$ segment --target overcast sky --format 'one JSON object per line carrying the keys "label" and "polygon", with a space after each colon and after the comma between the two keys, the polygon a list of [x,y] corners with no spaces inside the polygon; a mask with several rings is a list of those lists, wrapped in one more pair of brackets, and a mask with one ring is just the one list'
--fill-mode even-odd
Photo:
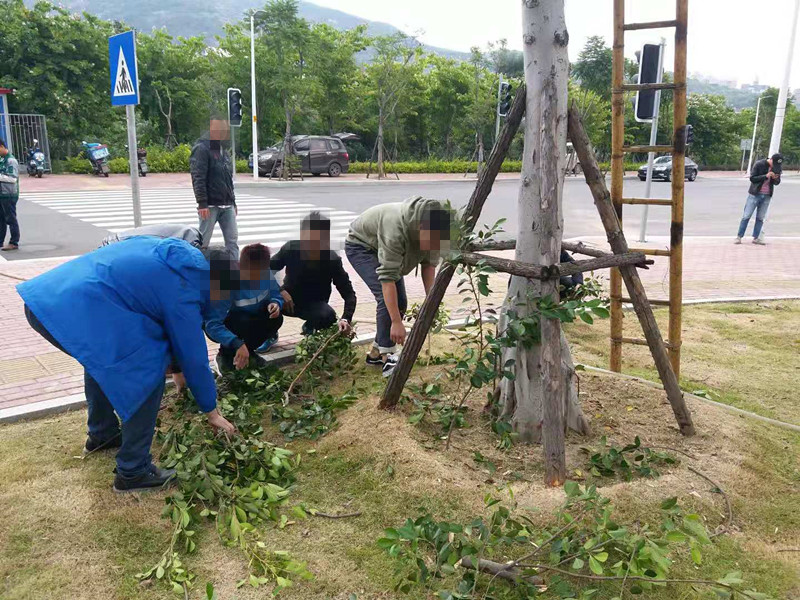
{"label": "overcast sky", "polygon": [[[761,84],[781,85],[786,61],[794,0],[689,0],[688,70],[744,83],[752,83],[756,77]],[[391,23],[409,33],[420,33],[420,40],[428,44],[464,51],[475,45],[483,47],[490,41],[506,38],[511,47],[521,50],[521,0],[310,0],[317,4],[339,9],[368,19]],[[570,58],[574,60],[589,35],[603,35],[610,44],[612,33],[612,0],[566,0],[566,17],[570,38]],[[626,0],[626,22],[674,19],[675,3],[668,0]],[[626,55],[633,58],[633,52],[645,42],[658,42],[662,35],[667,38],[668,47],[665,68],[672,70],[674,29],[626,33]],[[795,51],[790,89],[800,88],[800,40]]]}

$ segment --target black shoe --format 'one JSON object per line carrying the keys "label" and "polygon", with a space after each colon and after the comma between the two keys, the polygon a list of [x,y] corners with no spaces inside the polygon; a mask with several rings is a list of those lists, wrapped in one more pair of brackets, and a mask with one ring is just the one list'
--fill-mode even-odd
{"label": "black shoe", "polygon": [[399,354],[389,354],[383,366],[382,371],[382,376],[386,378],[390,377],[399,361]]}
{"label": "black shoe", "polygon": [[312,328],[309,322],[304,322],[301,329],[301,335],[306,336],[312,335],[315,331],[313,327]]}
{"label": "black shoe", "polygon": [[233,356],[224,354],[222,352],[218,352],[215,362],[221,374],[229,373],[234,371]]}
{"label": "black shoe", "polygon": [[384,366],[384,361],[382,355],[378,355],[377,357],[373,357],[372,354],[368,354],[365,361],[367,365],[378,366]]}
{"label": "black shoe", "polygon": [[250,356],[250,366],[259,369],[268,366],[268,361],[258,354],[253,352]]}
{"label": "black shoe", "polygon": [[120,447],[122,442],[121,433],[119,433],[109,439],[101,442],[101,441],[96,440],[90,436],[87,438],[83,452],[84,455],[97,451],[104,450],[115,449]]}
{"label": "black shoe", "polygon": [[161,488],[165,488],[174,483],[176,472],[174,469],[162,469],[153,464],[151,464],[147,472],[137,477],[127,478],[117,473],[114,480],[113,490],[118,493],[123,493],[147,491]]}

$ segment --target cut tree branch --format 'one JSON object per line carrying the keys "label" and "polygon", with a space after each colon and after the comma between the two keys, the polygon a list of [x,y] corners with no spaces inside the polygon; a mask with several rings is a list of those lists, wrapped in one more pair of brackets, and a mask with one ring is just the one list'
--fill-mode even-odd
{"label": "cut tree branch", "polygon": [[475,570],[487,573],[499,578],[516,583],[524,582],[534,585],[543,585],[544,581],[542,577],[534,576],[525,576],[511,563],[504,564],[484,559],[477,560],[477,567],[471,557],[465,556],[460,559],[459,564],[463,567],[470,570]]}
{"label": "cut tree branch", "polygon": [[501,272],[533,279],[546,280],[599,269],[628,265],[644,266],[653,262],[647,259],[644,254],[633,252],[615,255],[608,254],[603,257],[548,266],[534,265],[515,260],[502,258],[483,254],[468,252],[458,256],[457,261],[469,265],[485,264]]}

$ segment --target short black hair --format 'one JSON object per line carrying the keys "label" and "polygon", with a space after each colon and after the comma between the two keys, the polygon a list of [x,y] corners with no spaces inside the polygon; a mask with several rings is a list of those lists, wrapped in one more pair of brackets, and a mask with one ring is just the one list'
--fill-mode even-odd
{"label": "short black hair", "polygon": [[1,136],[0,139],[0,146],[7,148],[9,148],[8,147],[5,141]]}
{"label": "short black hair", "polygon": [[224,245],[212,245],[203,250],[203,253],[210,265],[210,276],[211,280],[219,282],[219,286],[221,290],[228,291],[238,289],[239,281],[238,265],[236,259]]}
{"label": "short black hair", "polygon": [[271,256],[270,250],[267,246],[260,243],[246,245],[241,251],[240,260],[240,266],[247,268],[255,267],[264,270],[269,268]]}
{"label": "short black hair", "polygon": [[442,208],[431,208],[424,212],[420,223],[420,227],[431,231],[437,231],[440,235],[440,239],[449,239],[451,226],[451,217],[450,212]]}
{"label": "short black hair", "polygon": [[331,223],[330,219],[319,211],[315,210],[310,212],[307,216],[302,219],[301,224],[301,230],[319,230],[330,231],[331,227]]}

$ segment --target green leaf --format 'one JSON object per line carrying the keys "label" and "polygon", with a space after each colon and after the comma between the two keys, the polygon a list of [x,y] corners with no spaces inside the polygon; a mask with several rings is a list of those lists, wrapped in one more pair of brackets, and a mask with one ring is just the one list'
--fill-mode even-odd
{"label": "green leaf", "polygon": [[682,532],[677,530],[673,530],[668,532],[665,536],[667,541],[675,543],[679,543],[687,541],[687,536]]}
{"label": "green leaf", "polygon": [[602,563],[606,562],[609,556],[607,552],[600,552],[593,555],[596,560]]}
{"label": "green leaf", "polygon": [[585,566],[585,562],[581,559],[576,557],[572,564],[572,569],[576,570],[580,570],[581,569]]}
{"label": "green leaf", "polygon": [[593,556],[589,556],[589,565],[590,569],[594,574],[599,575],[603,575],[603,565]]}
{"label": "green leaf", "polygon": [[159,565],[156,570],[156,578],[158,579],[162,579],[165,573],[163,566]]}
{"label": "green leaf", "polygon": [[690,551],[691,557],[694,563],[698,565],[702,564],[702,555],[700,549],[695,545],[693,545]]}
{"label": "green leaf", "polygon": [[577,497],[580,493],[580,487],[578,483],[574,481],[569,480],[564,483],[564,491],[568,497]]}
{"label": "green leaf", "polygon": [[661,505],[661,509],[664,510],[669,510],[673,508],[677,505],[677,497],[672,497],[663,501]]}

